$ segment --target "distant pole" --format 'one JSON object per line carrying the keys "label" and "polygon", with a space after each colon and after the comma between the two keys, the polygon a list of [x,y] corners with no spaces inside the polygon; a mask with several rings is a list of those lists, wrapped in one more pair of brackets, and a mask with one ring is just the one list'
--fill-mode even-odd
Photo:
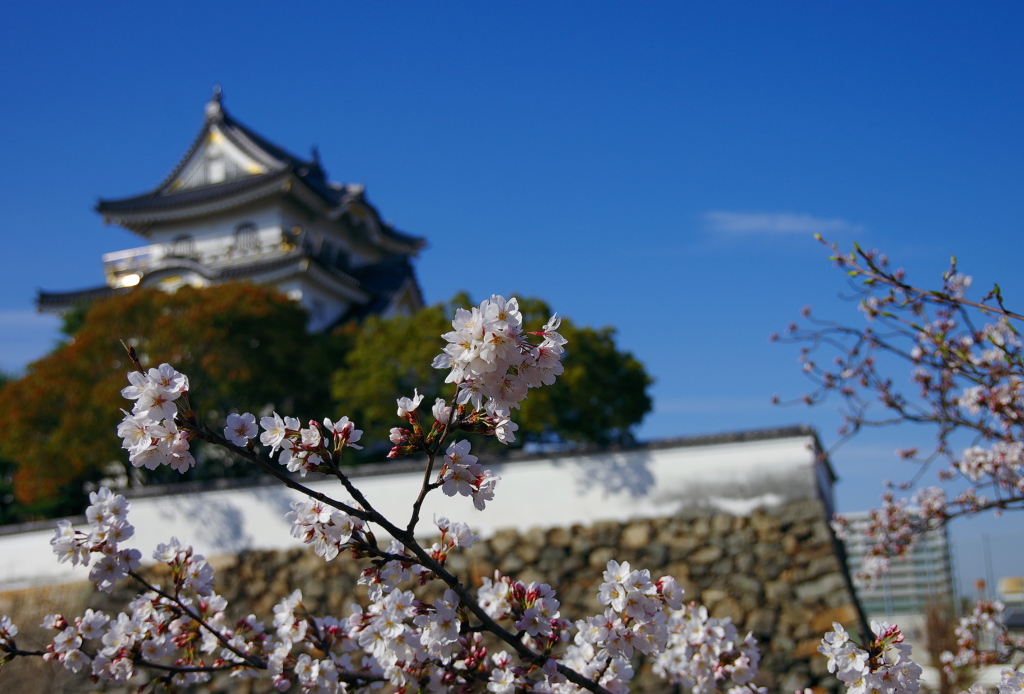
{"label": "distant pole", "polygon": [[[994,588],[994,584],[991,557],[989,537],[986,532],[983,536],[983,547],[986,570],[987,583],[990,593]],[[991,598],[995,596],[991,594],[987,594],[986,597]]]}

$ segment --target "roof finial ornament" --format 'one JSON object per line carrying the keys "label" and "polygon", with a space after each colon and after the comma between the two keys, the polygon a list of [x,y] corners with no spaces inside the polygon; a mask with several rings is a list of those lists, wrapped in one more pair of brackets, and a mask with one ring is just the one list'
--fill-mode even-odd
{"label": "roof finial ornament", "polygon": [[311,149],[311,163],[315,168],[321,168],[321,164],[320,159],[319,150],[317,145],[313,145]]}
{"label": "roof finial ornament", "polygon": [[207,120],[211,120],[221,115],[222,111],[221,103],[222,99],[222,87],[217,83],[214,87],[212,96],[205,109],[205,113]]}

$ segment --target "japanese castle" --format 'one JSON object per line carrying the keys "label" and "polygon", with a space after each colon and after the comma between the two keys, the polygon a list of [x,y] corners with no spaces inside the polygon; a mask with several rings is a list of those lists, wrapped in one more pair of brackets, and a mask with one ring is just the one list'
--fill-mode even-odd
{"label": "japanese castle", "polygon": [[363,185],[330,182],[315,150],[306,161],[271,143],[227,114],[218,87],[205,109],[205,122],[198,136],[180,162],[152,192],[121,199],[101,199],[95,207],[107,223],[119,225],[145,238],[147,245],[103,255],[106,285],[77,292],[39,292],[38,310],[60,313],[79,303],[141,286],[154,286],[172,292],[185,285],[203,287],[237,279],[270,285],[303,304],[310,314],[309,330],[315,331],[372,314],[410,313],[424,305],[410,261],[424,245],[424,239],[408,235],[385,223],[365,197]]}

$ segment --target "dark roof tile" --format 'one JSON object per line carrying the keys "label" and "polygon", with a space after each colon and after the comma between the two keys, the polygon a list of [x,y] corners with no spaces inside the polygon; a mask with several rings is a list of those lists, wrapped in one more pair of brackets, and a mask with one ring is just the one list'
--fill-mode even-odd
{"label": "dark roof tile", "polygon": [[106,215],[127,212],[139,212],[180,207],[226,198],[238,193],[250,190],[264,184],[286,179],[288,171],[279,171],[271,173],[247,176],[242,178],[211,185],[168,192],[159,190],[132,197],[114,200],[100,200],[96,207],[96,211]]}

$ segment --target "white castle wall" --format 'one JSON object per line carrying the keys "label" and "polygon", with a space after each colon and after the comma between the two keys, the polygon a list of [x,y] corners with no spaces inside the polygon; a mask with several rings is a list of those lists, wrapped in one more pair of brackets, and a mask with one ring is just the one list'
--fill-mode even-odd
{"label": "white castle wall", "polygon": [[[830,510],[832,473],[819,454],[813,431],[802,429],[706,438],[706,445],[689,439],[614,452],[527,458],[488,465],[500,477],[494,501],[481,513],[468,498],[444,496],[439,489],[426,498],[419,528],[425,536],[437,535],[431,520],[434,514],[469,523],[484,538],[503,528],[548,527],[715,512],[746,514],[759,507],[770,508],[796,499],[820,498]],[[300,494],[275,483],[225,489],[132,498],[129,518],[137,532],[128,544],[140,549],[146,562],[158,544],[174,536],[193,544],[197,552],[211,558],[248,549],[282,549],[297,546],[284,515]],[[88,570],[58,563],[49,546],[52,529],[0,535],[0,555],[8,559],[0,565],[0,590],[84,579]],[[406,462],[353,469],[354,483],[383,515],[404,525],[423,478],[422,468]],[[348,499],[337,480],[310,482],[309,487],[340,500]]]}

